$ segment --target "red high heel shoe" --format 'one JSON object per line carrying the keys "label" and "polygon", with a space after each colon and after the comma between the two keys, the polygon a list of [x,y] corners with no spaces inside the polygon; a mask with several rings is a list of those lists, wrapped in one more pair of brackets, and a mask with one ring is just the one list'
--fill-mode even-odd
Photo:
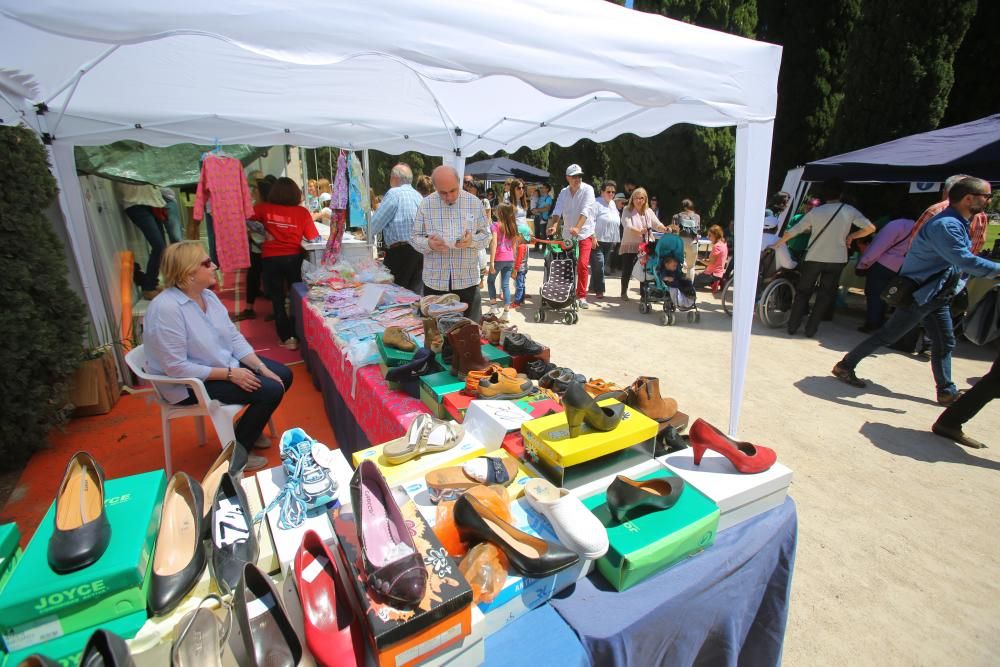
{"label": "red high heel shoe", "polygon": [[352,611],[348,597],[339,580],[336,563],[329,549],[316,532],[309,530],[305,534],[295,558],[295,573],[303,611],[306,642],[318,665],[322,667],[359,667],[364,664],[365,647],[363,633],[357,618]]}
{"label": "red high heel shoe", "polygon": [[700,465],[705,450],[710,449],[726,457],[740,473],[751,474],[763,472],[769,469],[776,461],[777,457],[774,450],[746,442],[732,440],[718,429],[698,417],[689,429],[690,445],[693,451],[693,460],[696,465]]}

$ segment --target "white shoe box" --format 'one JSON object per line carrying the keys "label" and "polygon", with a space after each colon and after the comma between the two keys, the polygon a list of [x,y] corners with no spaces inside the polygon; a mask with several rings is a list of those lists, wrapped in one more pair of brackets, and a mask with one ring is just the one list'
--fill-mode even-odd
{"label": "white shoe box", "polygon": [[[293,567],[294,556],[306,531],[312,529],[328,544],[336,544],[331,522],[325,512],[309,517],[298,527],[291,529],[279,528],[280,505],[267,513],[266,518],[282,574],[288,576]],[[341,506],[350,506],[349,484],[353,471],[340,450],[331,450],[331,469],[338,485],[337,496]],[[256,476],[263,503],[265,507],[278,496],[285,484],[286,480],[284,469],[280,466],[259,472]]]}
{"label": "white shoe box", "polygon": [[792,470],[777,461],[768,471],[754,474],[742,474],[722,455],[706,449],[700,465],[694,465],[692,448],[664,455],[660,460],[672,471],[706,495],[718,505],[721,514],[717,531],[722,531],[752,517],[779,506],[784,502],[792,477]]}
{"label": "white shoe box", "polygon": [[533,419],[531,415],[511,401],[507,400],[490,400],[478,399],[472,401],[467,409],[463,423],[468,435],[484,445],[486,452],[491,452],[500,448],[504,439],[509,432],[520,431],[522,423]]}

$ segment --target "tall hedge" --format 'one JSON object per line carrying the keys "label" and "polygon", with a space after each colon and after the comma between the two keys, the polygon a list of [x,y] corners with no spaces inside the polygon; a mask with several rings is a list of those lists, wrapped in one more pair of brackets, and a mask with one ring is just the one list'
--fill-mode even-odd
{"label": "tall hedge", "polygon": [[35,135],[24,128],[0,127],[0,267],[0,370],[0,404],[4,413],[0,423],[0,468],[15,468],[46,443],[47,432],[62,419],[68,381],[80,363],[85,325],[84,305],[66,281],[67,266],[62,244],[52,229],[44,210],[57,201],[56,183],[50,172],[45,151]]}

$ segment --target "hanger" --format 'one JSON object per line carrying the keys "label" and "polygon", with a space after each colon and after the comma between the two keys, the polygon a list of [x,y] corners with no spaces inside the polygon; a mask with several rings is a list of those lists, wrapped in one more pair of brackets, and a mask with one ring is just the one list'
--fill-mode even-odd
{"label": "hanger", "polygon": [[221,158],[231,158],[232,156],[225,152],[218,138],[215,139],[214,148],[209,152],[204,153],[200,156],[202,161],[209,156]]}

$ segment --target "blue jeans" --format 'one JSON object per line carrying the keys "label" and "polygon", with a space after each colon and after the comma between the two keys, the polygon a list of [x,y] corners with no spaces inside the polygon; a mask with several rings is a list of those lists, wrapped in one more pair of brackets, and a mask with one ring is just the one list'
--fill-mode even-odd
{"label": "blue jeans", "polygon": [[515,275],[515,292],[513,302],[519,304],[523,303],[525,295],[525,285],[527,273],[527,258],[525,258],[523,268]]}
{"label": "blue jeans", "polygon": [[163,223],[166,230],[166,234],[169,239],[170,243],[175,243],[184,239],[179,206],[175,200],[165,200],[168,217],[167,221]]}
{"label": "blue jeans", "polygon": [[864,340],[844,356],[840,363],[842,367],[853,369],[865,358],[872,354],[881,347],[890,345],[900,339],[922,321],[931,342],[931,366],[938,394],[954,394],[958,391],[951,377],[951,354],[956,344],[949,305],[951,296],[937,296],[924,305],[914,304],[897,308],[890,318],[880,329]]}
{"label": "blue jeans", "polygon": [[500,277],[504,303],[505,307],[510,305],[510,278],[514,265],[513,261],[499,261],[494,263],[495,273],[489,274],[488,281],[488,292],[491,300],[497,298],[497,292],[495,282],[498,274]]}
{"label": "blue jeans", "polygon": [[869,267],[866,277],[865,287],[866,305],[866,327],[875,328],[882,326],[885,320],[886,305],[881,299],[881,294],[896,273],[880,263],[876,262]]}
{"label": "blue jeans", "polygon": [[590,286],[590,291],[602,296],[606,292],[605,277],[605,268],[608,264],[615,242],[598,242],[591,253],[590,264],[591,269]]}
{"label": "blue jeans", "polygon": [[166,242],[162,231],[149,206],[143,205],[134,205],[125,209],[126,215],[140,231],[146,239],[150,246],[149,254],[145,271],[141,278],[141,289],[146,292],[156,289],[159,279],[159,271],[161,256],[166,246]]}

